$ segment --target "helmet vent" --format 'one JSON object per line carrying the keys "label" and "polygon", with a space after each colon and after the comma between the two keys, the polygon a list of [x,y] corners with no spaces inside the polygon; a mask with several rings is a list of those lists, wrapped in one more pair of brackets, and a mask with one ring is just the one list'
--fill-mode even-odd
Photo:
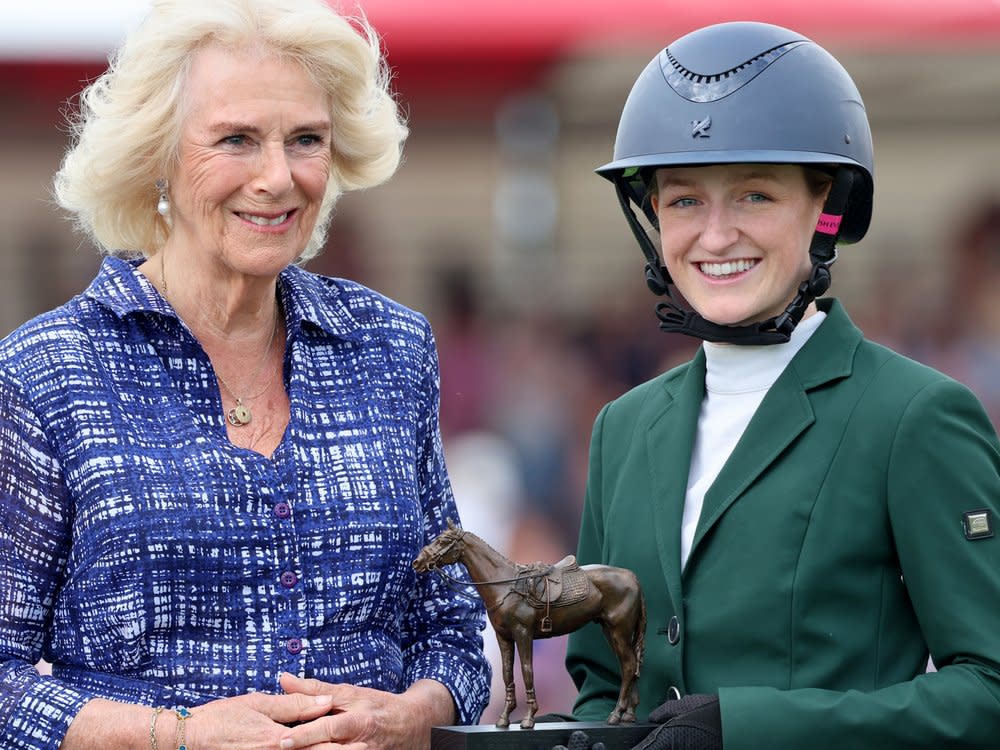
{"label": "helmet vent", "polygon": [[742,87],[782,56],[796,47],[807,42],[801,40],[773,48],[725,72],[707,75],[697,73],[687,68],[678,61],[668,48],[665,52],[669,67],[664,64],[663,71],[668,84],[681,96],[691,101],[705,103],[719,100]]}

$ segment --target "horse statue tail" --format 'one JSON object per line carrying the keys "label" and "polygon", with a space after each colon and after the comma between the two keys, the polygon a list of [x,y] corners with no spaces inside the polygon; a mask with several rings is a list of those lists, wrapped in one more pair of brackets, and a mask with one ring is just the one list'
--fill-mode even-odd
{"label": "horse statue tail", "polygon": [[647,618],[646,607],[643,593],[640,588],[639,593],[639,600],[640,612],[635,632],[633,635],[633,647],[636,657],[636,661],[635,676],[638,677],[644,657],[645,645],[645,634],[647,623]]}

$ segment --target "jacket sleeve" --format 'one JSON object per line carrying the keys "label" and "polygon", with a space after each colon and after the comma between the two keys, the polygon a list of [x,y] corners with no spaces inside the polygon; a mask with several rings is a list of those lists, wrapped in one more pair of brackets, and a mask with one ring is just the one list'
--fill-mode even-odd
{"label": "jacket sleeve", "polygon": [[[590,623],[569,635],[567,648],[566,667],[579,691],[573,710],[574,717],[581,720],[594,721],[606,721],[617,701],[620,685],[619,666],[598,624]],[[595,421],[590,442],[587,488],[582,516],[577,558],[581,565],[603,562],[603,546],[604,526],[602,502],[602,436],[609,404],[602,409]]]}
{"label": "jacket sleeve", "polygon": [[33,410],[6,374],[0,374],[0,747],[36,750],[56,750],[76,713],[91,696],[47,676],[40,675],[35,666],[42,657],[53,602],[64,573],[70,541],[70,512],[60,465]]}
{"label": "jacket sleeve", "polygon": [[[491,670],[483,649],[482,631],[485,626],[485,610],[478,596],[470,597],[451,589],[438,576],[422,575],[417,578],[415,592],[404,620],[406,684],[411,684],[420,679],[433,679],[447,686],[454,700],[459,724],[475,724],[488,702]],[[425,545],[447,528],[447,520],[460,521],[446,470],[439,426],[439,379],[436,349],[428,328],[426,350],[419,400],[421,408],[417,454],[420,500],[423,510]],[[453,575],[467,577],[464,568],[456,566]]]}
{"label": "jacket sleeve", "polygon": [[[886,477],[888,514],[905,585],[937,670],[872,692],[744,687],[720,689],[725,750],[791,748],[867,750],[996,747],[1000,731],[1000,535],[996,528],[1000,515],[1000,448],[993,428],[979,402],[964,386],[941,378],[916,391],[902,412],[893,437]],[[994,535],[965,536],[964,514],[971,511],[989,519]]]}

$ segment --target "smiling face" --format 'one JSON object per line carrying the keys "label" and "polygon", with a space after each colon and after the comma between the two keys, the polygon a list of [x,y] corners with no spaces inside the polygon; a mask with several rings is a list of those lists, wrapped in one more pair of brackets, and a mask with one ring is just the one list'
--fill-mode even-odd
{"label": "smiling face", "polygon": [[680,293],[702,317],[717,324],[734,326],[763,321],[780,314],[792,300],[800,283],[808,277],[811,267],[808,248],[825,200],[825,190],[811,188],[804,169],[797,165],[732,164],[658,169],[652,203],[659,220],[663,261]]}
{"label": "smiling face", "polygon": [[331,133],[329,97],[297,63],[260,50],[233,51],[209,45],[195,53],[186,83],[178,163],[169,178],[172,228],[167,247],[200,270],[256,276],[274,276],[300,255],[310,238],[318,216],[331,169]]}

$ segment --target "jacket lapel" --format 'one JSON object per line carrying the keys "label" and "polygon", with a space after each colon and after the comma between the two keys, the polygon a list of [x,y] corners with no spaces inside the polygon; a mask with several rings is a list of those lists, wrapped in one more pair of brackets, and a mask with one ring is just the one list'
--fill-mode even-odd
{"label": "jacket lapel", "polygon": [[666,404],[662,412],[654,418],[647,431],[647,450],[654,511],[657,546],[662,569],[675,610],[679,608],[681,601],[680,536],[687,480],[700,407],[704,395],[705,371],[704,349],[699,349],[683,376],[667,384]]}
{"label": "jacket lapel", "polygon": [[706,495],[695,535],[689,560],[696,556],[699,544],[711,528],[740,496],[816,419],[809,396],[811,389],[850,374],[854,353],[862,338],[860,330],[855,327],[836,299],[820,299],[820,308],[827,313],[827,318],[793,359],[768,392],[730,457]]}
{"label": "jacket lapel", "polygon": [[694,557],[700,542],[711,527],[736,500],[805,429],[814,422],[814,413],[806,395],[799,382],[791,382],[786,370],[770,390],[716,480],[706,493],[693,542],[690,558]]}

